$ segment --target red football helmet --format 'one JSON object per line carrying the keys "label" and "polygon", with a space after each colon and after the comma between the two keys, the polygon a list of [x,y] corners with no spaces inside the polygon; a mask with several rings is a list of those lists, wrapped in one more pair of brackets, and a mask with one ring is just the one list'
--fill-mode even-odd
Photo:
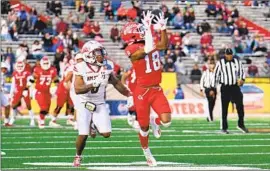
{"label": "red football helmet", "polygon": [[128,44],[139,41],[144,40],[144,30],[143,25],[135,22],[128,22],[128,23],[124,25],[121,31],[121,36],[122,40]]}
{"label": "red football helmet", "polygon": [[25,67],[25,63],[21,61],[17,61],[15,64],[15,68],[17,72],[21,72],[24,71]]}

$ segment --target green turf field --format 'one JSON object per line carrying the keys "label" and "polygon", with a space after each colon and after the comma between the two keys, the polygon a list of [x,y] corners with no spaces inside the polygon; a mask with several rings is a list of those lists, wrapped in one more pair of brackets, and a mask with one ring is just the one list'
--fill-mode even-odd
{"label": "green turf field", "polygon": [[[224,169],[251,169],[255,168],[266,169],[270,169],[270,133],[257,133],[243,134],[236,129],[236,120],[230,122],[230,134],[226,135],[219,133],[219,122],[208,123],[204,120],[174,120],[171,127],[163,130],[161,139],[155,139],[151,133],[150,138],[150,145],[153,154],[158,162],[158,167],[149,169],[158,170],[158,169],[167,170],[187,170],[204,169],[209,170],[213,169],[217,170]],[[17,127],[9,128],[2,128],[2,139],[1,143],[2,147],[2,151],[6,152],[6,156],[2,156],[2,170],[59,170],[72,170],[72,164],[75,153],[75,141],[77,133],[71,127],[67,127],[60,129],[46,128],[43,130],[28,127],[28,120],[17,120]],[[83,166],[79,169],[108,170],[112,169],[123,170],[139,169],[147,170],[146,163],[136,133],[127,125],[126,120],[112,120],[113,131],[111,139],[98,138],[94,139],[89,138],[84,153]],[[270,128],[270,123],[269,119],[261,120],[246,120],[246,126],[250,128]],[[63,126],[64,120],[60,120]]]}

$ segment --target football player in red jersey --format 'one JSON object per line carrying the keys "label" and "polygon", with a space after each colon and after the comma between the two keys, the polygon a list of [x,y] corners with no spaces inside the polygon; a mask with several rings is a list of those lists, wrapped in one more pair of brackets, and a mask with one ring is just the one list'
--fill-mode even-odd
{"label": "football player in red jersey", "polygon": [[56,93],[57,95],[57,105],[55,109],[51,120],[49,124],[50,126],[54,127],[58,127],[62,126],[56,123],[56,119],[61,110],[65,103],[66,103],[67,107],[66,114],[68,114],[68,119],[66,123],[67,125],[71,125],[74,126],[74,119],[73,121],[74,113],[74,106],[72,100],[70,96],[70,85],[72,81],[73,74],[74,60],[72,59],[70,59],[69,63],[65,68],[63,74],[62,79],[58,85]]}
{"label": "football player in red jersey", "polygon": [[[123,28],[121,32],[121,37],[128,45],[125,50],[126,53],[129,57],[135,70],[137,79],[137,85],[133,95],[136,108],[137,116],[140,127],[141,127],[139,135],[140,142],[146,159],[149,166],[156,166],[157,164],[148,146],[149,128],[149,124],[150,122],[155,138],[160,138],[161,134],[159,126],[161,125],[168,127],[171,123],[171,112],[169,104],[160,86],[162,74],[162,66],[159,51],[167,49],[168,41],[166,30],[167,19],[164,19],[164,16],[161,12],[158,16],[153,16],[149,10],[142,20],[143,25],[133,22],[127,23]],[[160,29],[161,35],[161,40],[154,44],[152,33],[152,21],[154,17],[156,17],[155,22],[155,28]],[[158,116],[150,116],[150,107],[156,112]]]}
{"label": "football player in red jersey", "polygon": [[51,100],[51,94],[50,90],[51,84],[52,82],[57,83],[60,81],[57,78],[57,71],[55,67],[51,66],[51,63],[48,57],[44,56],[40,61],[40,66],[35,67],[34,70],[34,77],[36,80],[36,87],[35,85],[36,91],[35,98],[40,108],[40,116],[39,122],[38,124],[40,129],[43,129],[45,126],[45,117],[48,113],[50,108]]}
{"label": "football player in red jersey", "polygon": [[[135,71],[132,67],[122,74],[121,82],[128,87],[131,92],[133,93],[135,91],[136,85],[136,75]],[[127,118],[128,124],[132,127],[137,131],[141,129],[140,128],[139,124],[137,120],[137,115],[135,105],[131,105],[133,106],[129,107],[129,112]],[[133,98],[132,96],[129,97]]]}
{"label": "football player in red jersey", "polygon": [[12,125],[14,123],[16,114],[17,114],[17,107],[21,105],[21,99],[24,99],[27,108],[29,112],[30,120],[30,126],[35,126],[34,115],[33,111],[31,109],[31,100],[30,96],[29,89],[30,84],[34,82],[33,77],[32,77],[30,72],[26,70],[25,65],[26,64],[22,61],[18,60],[15,64],[15,70],[12,75],[12,80],[10,94],[11,99],[12,113],[11,118],[9,123]]}

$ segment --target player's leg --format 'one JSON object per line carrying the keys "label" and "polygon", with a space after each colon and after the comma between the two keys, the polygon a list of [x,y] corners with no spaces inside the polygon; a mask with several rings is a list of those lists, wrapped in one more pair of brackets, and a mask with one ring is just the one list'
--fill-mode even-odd
{"label": "player's leg", "polygon": [[73,127],[75,123],[74,116],[74,105],[71,99],[70,94],[68,94],[67,100],[66,105],[67,103],[67,112],[68,118],[66,122],[67,125],[72,125]]}
{"label": "player's leg", "polygon": [[85,108],[84,105],[80,104],[82,105],[78,106],[77,114],[78,130],[78,134],[79,132],[76,142],[76,155],[73,163],[74,167],[76,167],[80,166],[81,161],[82,157],[82,154],[85,147],[87,138],[88,138],[90,123],[92,115],[92,113]]}
{"label": "player's leg", "polygon": [[54,127],[61,127],[61,125],[56,122],[57,118],[57,117],[59,114],[62,108],[66,102],[67,100],[67,92],[60,88],[60,90],[58,87],[57,94],[57,104],[56,108],[55,108],[53,113],[51,117],[51,121],[49,122],[49,126]]}
{"label": "player's leg", "polygon": [[159,89],[155,89],[154,92],[151,97],[151,101],[152,101],[151,105],[153,109],[157,114],[157,116],[152,115],[151,117],[151,121],[150,121],[153,131],[155,137],[158,138],[161,136],[161,132],[159,126],[162,125],[165,127],[169,127],[171,124],[171,110],[168,101],[163,92],[161,88]]}
{"label": "player's leg", "polygon": [[32,110],[31,101],[30,94],[29,90],[27,96],[23,96],[23,98],[25,102],[29,113],[30,121],[30,126],[35,126],[34,113]]}
{"label": "player's leg", "polygon": [[10,105],[9,105],[7,97],[5,96],[3,92],[0,92],[1,107],[4,106],[5,110],[4,114],[5,116],[4,122],[4,126],[11,126],[13,125],[9,125],[9,121],[10,109]]}
{"label": "player's leg", "polygon": [[138,122],[140,126],[139,134],[138,134],[141,146],[146,159],[149,166],[155,166],[157,165],[156,161],[151,152],[148,146],[149,142],[149,130],[150,110],[150,105],[148,101],[150,92],[148,92],[146,95],[145,92],[148,91],[150,90],[148,90],[143,88],[137,87],[134,93],[134,100],[136,108]]}
{"label": "player's leg", "polygon": [[38,92],[36,94],[36,99],[40,108],[40,112],[39,119],[38,124],[39,122],[39,128],[42,129],[45,127],[45,117],[48,113],[49,111],[51,98],[50,93],[46,93]]}
{"label": "player's leg", "polygon": [[92,119],[93,123],[100,135],[101,135],[105,138],[109,138],[110,137],[112,128],[111,127],[111,122],[110,118],[109,113],[106,107],[106,104],[101,104],[103,105],[97,105],[96,110],[93,114]]}
{"label": "player's leg", "polygon": [[11,113],[9,123],[11,125],[13,125],[15,121],[16,116],[18,112],[17,108],[21,105],[22,92],[18,92],[14,94],[13,97],[13,98],[11,102],[11,106],[12,110],[11,108]]}

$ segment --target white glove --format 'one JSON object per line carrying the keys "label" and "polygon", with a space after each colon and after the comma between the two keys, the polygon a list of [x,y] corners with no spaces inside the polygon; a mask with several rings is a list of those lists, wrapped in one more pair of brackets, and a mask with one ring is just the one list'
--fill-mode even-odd
{"label": "white glove", "polygon": [[23,96],[26,97],[28,96],[28,90],[24,90],[22,93]]}
{"label": "white glove", "polygon": [[153,38],[151,30],[151,26],[152,20],[154,17],[154,15],[152,15],[151,11],[147,11],[147,13],[144,12],[143,15],[144,17],[142,21],[143,25],[145,29],[145,43],[144,50],[146,54],[147,54],[152,51],[153,51],[155,47],[154,48]]}
{"label": "white glove", "polygon": [[154,14],[153,16],[151,11],[144,12],[146,11],[143,12],[143,16],[142,23],[143,25],[146,30],[150,30],[152,21],[154,17]]}
{"label": "white glove", "polygon": [[134,106],[134,101],[133,96],[129,96],[127,99],[127,106],[126,104],[127,108],[133,107],[131,106]]}
{"label": "white glove", "polygon": [[164,15],[163,13],[160,13],[159,18],[157,15],[157,19],[154,19],[154,20],[157,24],[155,26],[156,29],[165,30],[167,25],[167,22],[168,18],[166,18],[165,20]]}
{"label": "white glove", "polygon": [[98,87],[102,84],[103,80],[101,73],[94,81],[92,84],[93,87]]}

